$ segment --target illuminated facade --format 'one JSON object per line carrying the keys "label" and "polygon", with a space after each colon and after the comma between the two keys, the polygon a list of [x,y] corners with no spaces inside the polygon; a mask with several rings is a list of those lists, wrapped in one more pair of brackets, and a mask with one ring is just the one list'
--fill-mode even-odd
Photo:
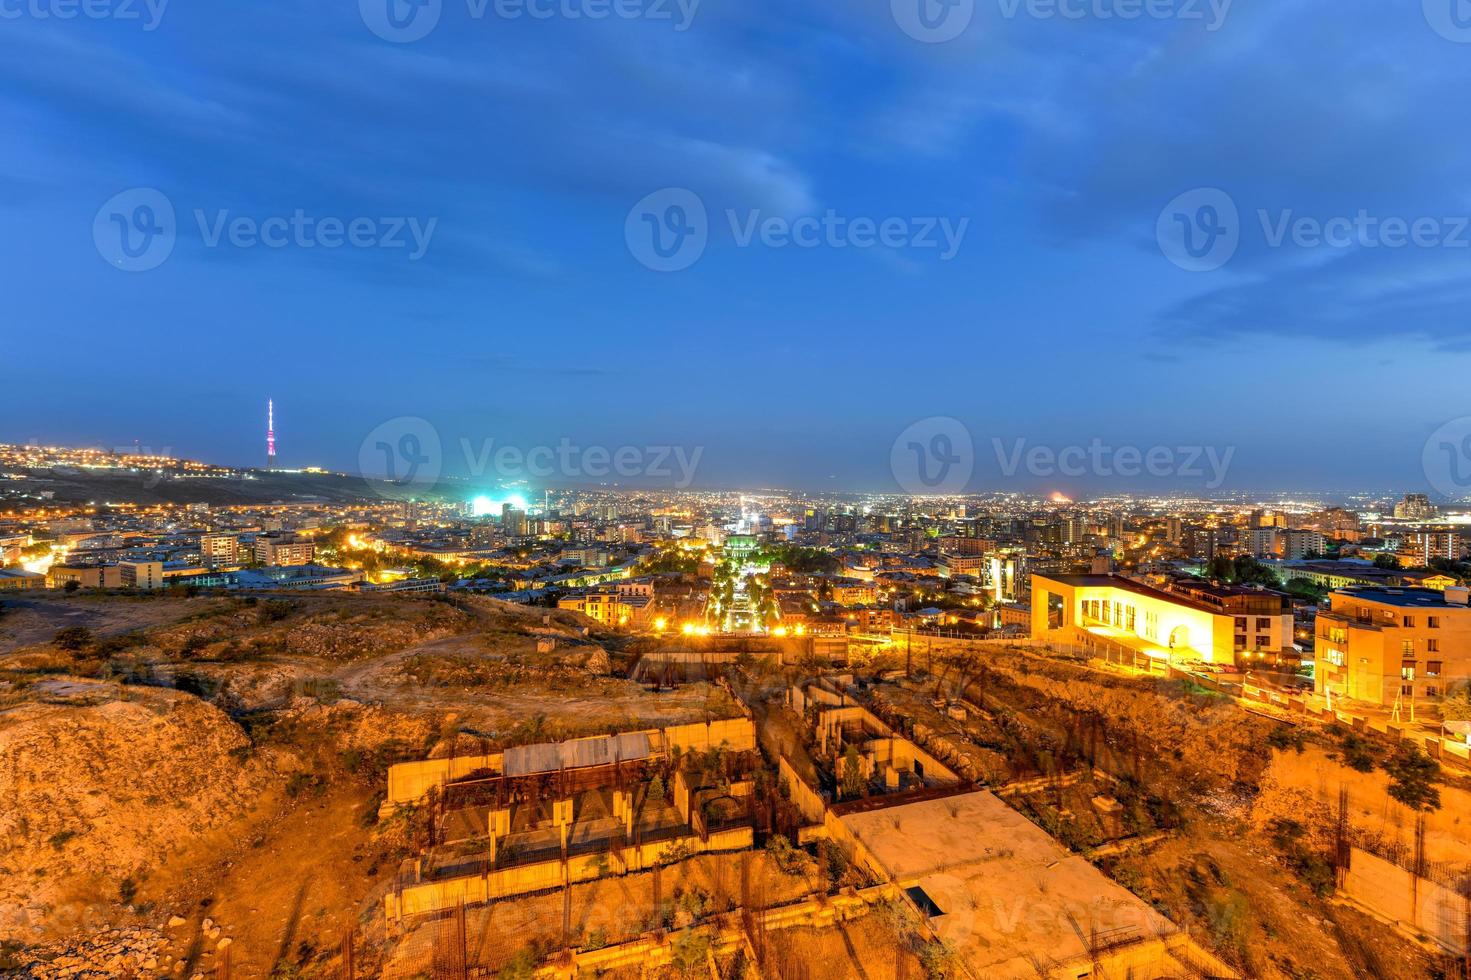
{"label": "illuminated facade", "polygon": [[1032,575],[1032,638],[1074,643],[1085,633],[1117,642],[1157,659],[1232,664],[1243,654],[1286,651],[1292,644],[1292,617],[1288,597],[1266,590],[1216,586],[1204,582],[1163,590],[1117,575]]}
{"label": "illuminated facade", "polygon": [[1329,597],[1330,608],[1317,615],[1316,688],[1319,694],[1365,701],[1381,705],[1438,699],[1471,679],[1471,612],[1465,587],[1452,587],[1442,592],[1429,589],[1357,588],[1332,593]]}
{"label": "illuminated facade", "polygon": [[609,586],[597,587],[558,599],[558,608],[579,612],[605,625],[616,627],[641,628],[651,625],[653,609],[653,583],[646,581],[628,581]]}
{"label": "illuminated facade", "polygon": [[313,542],[307,539],[262,535],[255,540],[255,559],[266,566],[297,566],[311,564],[314,559],[315,548]]}

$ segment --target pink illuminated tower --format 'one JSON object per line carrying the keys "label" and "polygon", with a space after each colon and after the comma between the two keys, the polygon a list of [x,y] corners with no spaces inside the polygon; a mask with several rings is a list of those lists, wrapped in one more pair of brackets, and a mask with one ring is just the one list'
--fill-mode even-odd
{"label": "pink illuminated tower", "polygon": [[274,470],[276,461],[276,448],[274,428],[274,413],[273,398],[268,403],[267,458],[267,470]]}

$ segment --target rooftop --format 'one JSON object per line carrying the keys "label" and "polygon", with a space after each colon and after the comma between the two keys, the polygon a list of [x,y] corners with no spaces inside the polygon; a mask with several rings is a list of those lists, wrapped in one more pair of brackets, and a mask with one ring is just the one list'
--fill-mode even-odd
{"label": "rooftop", "polygon": [[[1121,576],[1086,574],[1039,574],[1035,576],[1076,588],[1114,588],[1149,598],[1216,614],[1222,614],[1220,607],[1201,601],[1185,594],[1163,590]],[[1207,589],[1211,588],[1209,583],[1203,581],[1200,585]]]}
{"label": "rooftop", "polygon": [[1416,588],[1351,587],[1340,591],[1335,594],[1393,606],[1411,608],[1467,609],[1468,605],[1448,602],[1444,592],[1432,589]]}

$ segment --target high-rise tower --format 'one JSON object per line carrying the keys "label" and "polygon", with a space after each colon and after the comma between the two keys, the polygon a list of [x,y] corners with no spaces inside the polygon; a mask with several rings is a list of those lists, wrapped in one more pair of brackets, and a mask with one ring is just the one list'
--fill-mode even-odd
{"label": "high-rise tower", "polygon": [[268,403],[267,455],[267,470],[274,470],[276,461],[276,449],[274,429],[274,415],[273,398]]}

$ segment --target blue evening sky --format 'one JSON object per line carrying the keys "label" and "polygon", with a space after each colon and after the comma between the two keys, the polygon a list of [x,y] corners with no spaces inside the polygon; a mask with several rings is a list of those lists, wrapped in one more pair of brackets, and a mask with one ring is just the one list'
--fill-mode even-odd
{"label": "blue evening sky", "polygon": [[[387,419],[422,416],[439,430],[448,473],[465,469],[460,444],[703,447],[699,484],[893,490],[889,450],[903,428],[933,415],[960,418],[974,435],[977,487],[1126,488],[1104,476],[1052,481],[1002,475],[992,444],[1235,447],[1228,488],[1428,488],[1420,453],[1437,426],[1470,414],[1471,166],[1471,13],[1452,0],[1300,0],[1151,0],[1157,16],[1103,16],[1152,6],[1141,0],[1071,0],[1063,17],[1048,0],[957,0],[970,25],[940,44],[909,36],[919,0],[702,0],[688,23],[676,0],[641,0],[643,17],[508,16],[473,0],[443,0],[434,29],[421,40],[386,39],[385,0],[172,0],[88,0],[97,15],[65,18],[82,0],[0,0],[0,372],[6,397],[0,440],[148,446],[225,463],[261,462],[266,398],[275,397],[282,463],[356,469],[364,437]],[[953,258],[910,244],[800,247],[740,238],[742,223],[831,213],[918,232],[935,219],[966,226]],[[405,217],[432,231],[421,258],[402,248],[212,241],[220,220],[292,217],[369,220],[376,236]],[[690,267],[661,273],[642,264],[635,204],[666,187],[690,190],[709,213],[708,244]],[[173,251],[156,269],[126,272],[103,203],[140,187],[158,190],[175,211]],[[1219,188],[1239,210],[1239,244],[1222,267],[1199,272],[1157,233],[1182,220],[1208,223],[1195,189]],[[1422,222],[1422,242],[1388,244],[1377,229],[1327,244],[1271,236],[1282,220],[1355,217]],[[538,0],[584,13],[589,0]],[[139,217],[125,194],[119,220]]]}

